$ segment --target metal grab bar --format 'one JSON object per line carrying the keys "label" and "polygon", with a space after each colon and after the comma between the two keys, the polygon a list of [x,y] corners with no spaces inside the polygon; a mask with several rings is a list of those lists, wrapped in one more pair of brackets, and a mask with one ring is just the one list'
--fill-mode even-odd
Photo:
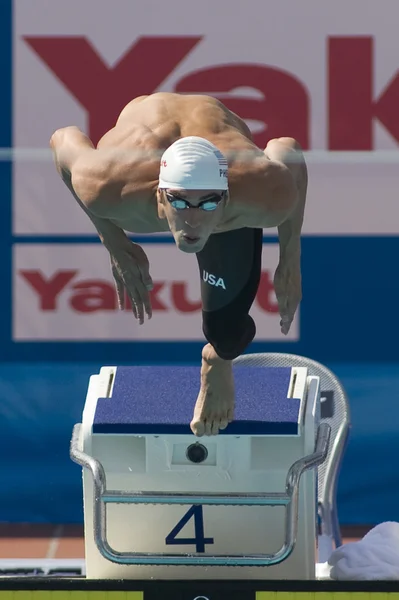
{"label": "metal grab bar", "polygon": [[[314,453],[304,457],[293,463],[288,471],[286,479],[285,493],[229,493],[223,494],[211,493],[153,492],[128,492],[107,490],[105,470],[97,459],[83,452],[81,438],[81,423],[74,425],[70,447],[70,457],[74,462],[91,471],[94,485],[93,527],[96,546],[103,557],[112,562],[125,565],[214,566],[255,566],[264,567],[280,563],[290,556],[296,544],[300,478],[305,471],[317,467],[325,461],[328,451],[331,429],[327,423],[321,423],[318,428]],[[107,541],[106,514],[106,506],[110,503],[146,504],[182,504],[260,506],[285,506],[285,530],[284,543],[275,554],[224,555],[202,556],[190,554],[180,554],[121,552],[114,550]]]}

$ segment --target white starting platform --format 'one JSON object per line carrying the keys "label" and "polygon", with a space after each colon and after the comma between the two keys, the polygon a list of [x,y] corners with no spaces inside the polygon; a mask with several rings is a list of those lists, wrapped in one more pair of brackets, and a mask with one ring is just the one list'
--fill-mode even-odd
{"label": "white starting platform", "polygon": [[[241,356],[234,364],[236,395],[235,421],[217,436],[196,438],[189,427],[199,388],[199,367],[103,367],[99,374],[91,377],[81,424],[75,425],[71,443],[71,458],[83,467],[86,577],[90,579],[188,580],[193,579],[220,580],[310,580],[315,579],[318,554],[320,503],[319,472],[331,452],[331,423],[320,417],[320,381],[331,375],[333,384],[339,386],[331,372],[317,363],[293,356],[287,360],[292,366],[269,366],[287,363],[286,355],[264,355]],[[341,430],[334,440],[335,451],[347,433]],[[333,539],[332,522],[328,523],[324,538]],[[333,499],[328,491],[325,506],[330,506]]]}

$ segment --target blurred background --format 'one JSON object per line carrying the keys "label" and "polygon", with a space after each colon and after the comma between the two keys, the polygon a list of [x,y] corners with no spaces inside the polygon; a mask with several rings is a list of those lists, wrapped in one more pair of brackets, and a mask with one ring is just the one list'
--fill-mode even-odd
{"label": "blurred background", "polygon": [[61,126],[78,125],[95,143],[114,123],[123,106],[136,96],[162,91],[214,94],[249,123],[257,144],[263,148],[272,137],[294,136],[306,151],[309,171],[309,190],[303,237],[303,302],[289,337],[281,336],[272,280],[278,257],[276,230],[265,231],[262,281],[253,311],[259,334],[247,352],[290,352],[308,356],[329,366],[341,380],[349,396],[353,428],[340,475],[338,504],[342,526],[372,525],[388,520],[399,521],[399,394],[399,282],[398,271],[399,247],[399,75],[398,0],[383,0],[378,3],[304,0],[294,3],[251,0],[236,5],[226,0],[193,4],[181,0],[134,2],[126,0],[68,0],[2,0],[0,7],[0,64],[2,85],[0,99],[0,236],[2,288],[0,318],[0,457],[1,471],[0,520],[10,533],[22,523],[45,527],[83,525],[81,471],[69,458],[69,443],[73,424],[80,422],[89,378],[104,365],[185,363],[198,366],[203,343],[197,266],[192,257],[177,252],[169,235],[135,237],[148,254],[154,283],[152,321],[139,328],[130,312],[118,313],[107,253],[86,215],[79,208],[57,175],[47,146],[52,133]]}

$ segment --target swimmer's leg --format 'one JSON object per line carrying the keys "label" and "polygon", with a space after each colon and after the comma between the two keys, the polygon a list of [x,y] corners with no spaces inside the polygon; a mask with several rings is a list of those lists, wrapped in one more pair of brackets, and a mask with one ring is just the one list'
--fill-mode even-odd
{"label": "swimmer's leg", "polygon": [[219,431],[225,429],[229,422],[233,421],[235,396],[234,389],[234,382],[232,368],[232,361],[221,359],[217,354],[212,345],[208,343],[202,350],[201,381],[200,391],[195,406],[192,420],[190,426],[194,434],[198,436],[207,435],[217,435]]}
{"label": "swimmer's leg", "polygon": [[232,421],[235,401],[232,360],[241,354],[254,338],[256,331],[254,321],[248,314],[256,295],[261,275],[262,229],[245,229],[212,235],[204,248],[197,256],[200,270],[203,311],[203,332],[209,343],[202,350],[201,389],[195,406],[191,429],[197,435],[216,435]]}

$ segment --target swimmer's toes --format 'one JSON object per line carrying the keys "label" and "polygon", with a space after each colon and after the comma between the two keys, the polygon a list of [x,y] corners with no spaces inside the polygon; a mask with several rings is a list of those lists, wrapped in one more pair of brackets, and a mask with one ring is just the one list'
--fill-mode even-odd
{"label": "swimmer's toes", "polygon": [[214,422],[212,418],[208,418],[205,423],[205,434],[206,436],[210,436],[212,435],[213,425]]}
{"label": "swimmer's toes", "polygon": [[226,419],[221,419],[220,421],[219,428],[221,430],[225,430],[228,425],[229,421]]}
{"label": "swimmer's toes", "polygon": [[198,437],[200,437],[204,435],[205,431],[205,424],[201,421],[197,420],[193,420],[190,425],[192,432]]}
{"label": "swimmer's toes", "polygon": [[215,418],[213,421],[211,432],[211,435],[218,435],[220,427],[220,420],[219,418]]}

